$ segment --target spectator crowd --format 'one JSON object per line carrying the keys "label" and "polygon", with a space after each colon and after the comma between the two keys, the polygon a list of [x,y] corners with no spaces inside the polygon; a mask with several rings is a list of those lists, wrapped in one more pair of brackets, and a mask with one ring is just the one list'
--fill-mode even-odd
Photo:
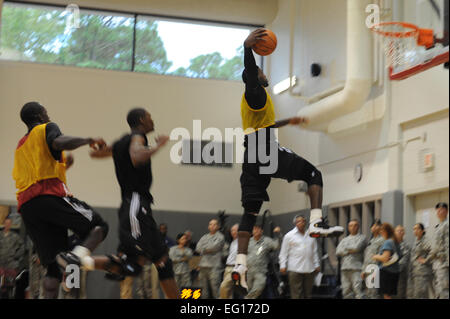
{"label": "spectator crowd", "polygon": [[[227,299],[238,298],[252,299],[281,297],[279,291],[269,291],[269,281],[278,280],[277,285],[281,286],[285,277],[290,299],[313,299],[313,287],[321,282],[321,258],[319,253],[318,240],[309,236],[307,228],[308,221],[299,214],[293,220],[294,227],[283,236],[279,226],[272,229],[273,236],[264,236],[264,226],[258,222],[254,227],[248,250],[247,294],[242,296],[235,293],[231,276],[237,253],[237,242],[238,224],[233,225],[226,234],[222,233],[219,219],[210,219],[207,232],[195,244],[190,230],[178,234],[175,241],[168,236],[168,224],[160,224],[160,231],[169,249],[177,284],[181,288],[201,288],[201,298]],[[418,223],[410,230],[400,225],[394,226],[375,219],[370,229],[371,235],[369,239],[360,232],[360,221],[355,219],[349,221],[347,227],[348,235],[340,240],[336,248],[339,265],[336,275],[340,281],[341,295],[343,299],[426,299],[430,298],[449,299],[449,240],[448,207],[446,203],[437,203],[436,212],[439,222],[435,227],[433,236],[429,236],[423,224]],[[24,241],[11,227],[11,218],[6,218],[0,236],[0,298],[13,298],[14,285],[23,270],[23,264],[27,264],[28,276],[27,298],[33,299],[42,298],[42,279],[45,273],[29,240]],[[120,297],[124,299],[133,298],[133,284],[138,298],[165,298],[159,287],[156,268],[149,262],[138,277],[127,277],[120,282]],[[65,298],[86,298],[86,276],[82,276],[82,286],[78,289],[68,289],[62,285],[60,297]],[[404,240],[406,231],[412,231],[416,241],[411,245]],[[270,280],[269,275],[275,264],[275,277]]]}

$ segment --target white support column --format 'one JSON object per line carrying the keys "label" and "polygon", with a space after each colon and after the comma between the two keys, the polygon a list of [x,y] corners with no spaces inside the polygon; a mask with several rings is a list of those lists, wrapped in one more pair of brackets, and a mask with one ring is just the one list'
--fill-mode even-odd
{"label": "white support column", "polygon": [[382,205],[381,200],[377,200],[376,202],[375,200],[375,219],[378,219],[382,221],[380,222],[384,222],[385,221],[381,220],[381,209]]}
{"label": "white support column", "polygon": [[[336,256],[336,251],[335,238],[327,238],[326,241],[326,247],[330,262],[331,263],[333,267],[337,267],[338,263],[338,260]],[[333,208],[328,210],[328,220],[330,225],[338,225],[339,212],[339,208]]]}
{"label": "white support column", "polygon": [[371,235],[370,230],[372,224],[374,220],[374,216],[373,212],[375,203],[371,202],[366,202],[368,203],[363,203],[362,211],[361,232],[365,235],[367,239],[369,239]]}
{"label": "white support column", "polygon": [[[349,211],[348,213],[349,207],[340,207],[339,210],[339,225],[342,226],[346,230],[348,225],[349,219]],[[346,235],[346,231],[344,231],[344,234],[339,237],[339,241],[343,239]]]}

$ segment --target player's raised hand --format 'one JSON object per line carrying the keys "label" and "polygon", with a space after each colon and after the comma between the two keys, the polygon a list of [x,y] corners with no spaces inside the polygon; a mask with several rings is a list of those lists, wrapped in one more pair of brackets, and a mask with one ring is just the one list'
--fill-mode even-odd
{"label": "player's raised hand", "polygon": [[104,138],[91,138],[89,144],[89,145],[92,149],[97,150],[101,149],[102,147],[106,147],[106,142],[102,139]]}
{"label": "player's raised hand", "polygon": [[262,41],[266,41],[267,40],[263,37],[267,35],[266,29],[262,28],[258,28],[250,33],[244,42],[244,47],[249,48],[251,47],[259,41],[262,40]]}
{"label": "player's raised hand", "polygon": [[90,157],[93,158],[103,158],[112,156],[112,147],[107,145],[105,145],[101,147],[96,149],[92,149],[89,153]]}

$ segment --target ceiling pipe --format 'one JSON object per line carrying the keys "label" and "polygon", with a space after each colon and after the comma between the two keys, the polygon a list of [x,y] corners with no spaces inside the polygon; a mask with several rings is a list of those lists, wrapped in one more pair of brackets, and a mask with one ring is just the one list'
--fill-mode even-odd
{"label": "ceiling pipe", "polygon": [[305,106],[298,112],[298,116],[304,117],[309,120],[308,124],[301,124],[304,129],[327,132],[329,124],[331,121],[341,116],[357,111],[363,106],[369,95],[371,90],[373,79],[373,58],[373,40],[370,29],[365,25],[366,15],[366,6],[372,1],[368,0],[347,0],[347,78],[343,90],[315,103]]}
{"label": "ceiling pipe", "polygon": [[295,85],[294,80],[294,76],[293,72],[294,66],[295,27],[295,25],[297,11],[297,0],[290,0],[290,36],[289,59],[289,75],[290,83],[289,92],[290,96],[303,100],[305,103],[310,104],[336,93],[340,91],[344,88],[344,83],[339,83],[332,88],[328,89],[309,97],[305,96],[300,93],[295,93],[294,90]]}

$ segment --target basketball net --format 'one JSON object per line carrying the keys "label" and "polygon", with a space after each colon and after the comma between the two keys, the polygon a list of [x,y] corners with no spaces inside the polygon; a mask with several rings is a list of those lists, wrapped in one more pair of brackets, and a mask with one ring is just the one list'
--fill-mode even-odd
{"label": "basketball net", "polygon": [[[412,24],[403,22],[383,22],[373,26],[371,30],[377,34],[379,38],[383,43],[384,50],[387,60],[387,64],[389,68],[391,80],[401,80],[433,66],[448,61],[448,46],[445,50],[438,42],[435,46],[433,29],[421,29]],[[434,46],[433,50],[428,50]]]}

